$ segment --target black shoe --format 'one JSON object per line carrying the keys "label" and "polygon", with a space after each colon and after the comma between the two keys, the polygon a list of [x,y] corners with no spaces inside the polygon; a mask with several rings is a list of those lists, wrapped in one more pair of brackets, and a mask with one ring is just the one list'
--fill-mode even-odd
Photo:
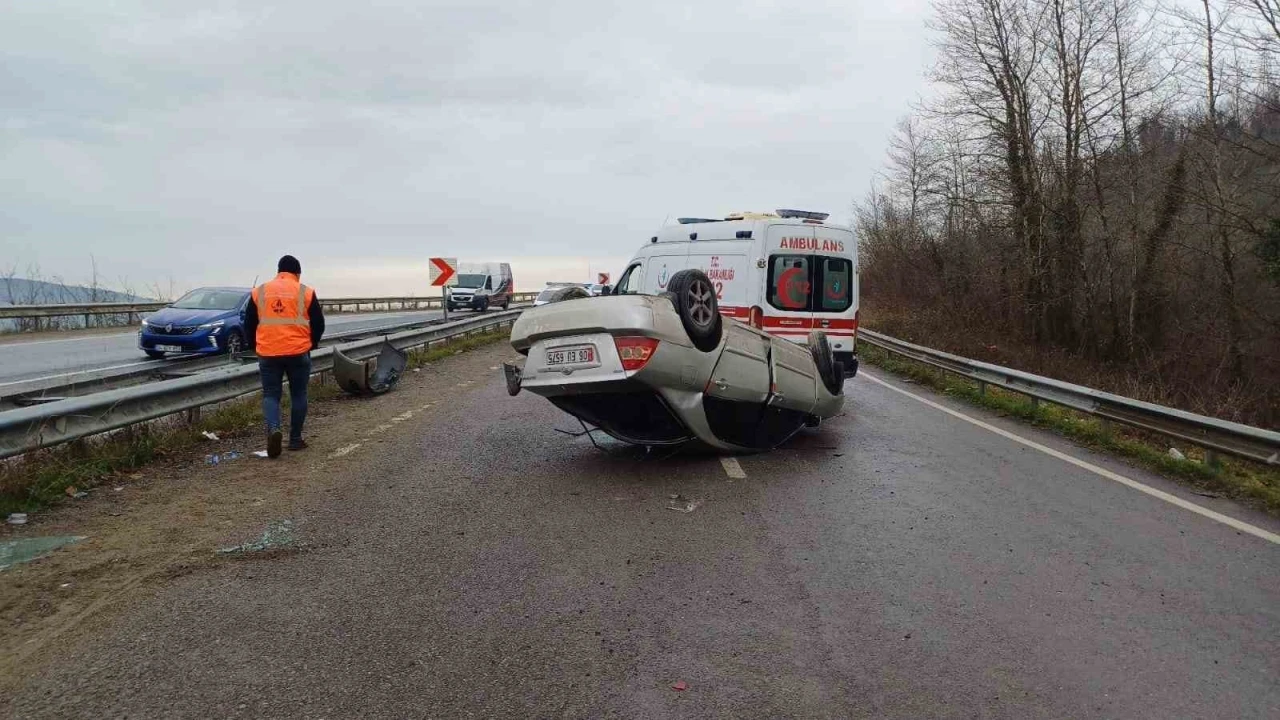
{"label": "black shoe", "polygon": [[291,451],[298,451],[307,449],[308,445],[305,440],[300,439],[298,440],[290,440],[287,448]]}
{"label": "black shoe", "polygon": [[283,439],[282,432],[278,429],[270,432],[268,436],[268,446],[267,451],[268,457],[273,459],[281,456]]}

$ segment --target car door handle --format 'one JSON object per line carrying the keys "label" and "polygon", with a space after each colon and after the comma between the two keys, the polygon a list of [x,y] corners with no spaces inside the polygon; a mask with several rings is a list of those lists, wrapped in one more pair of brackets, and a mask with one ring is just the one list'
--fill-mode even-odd
{"label": "car door handle", "polygon": [[729,387],[729,383],[725,379],[721,378],[716,380],[714,384],[722,391],[727,389]]}

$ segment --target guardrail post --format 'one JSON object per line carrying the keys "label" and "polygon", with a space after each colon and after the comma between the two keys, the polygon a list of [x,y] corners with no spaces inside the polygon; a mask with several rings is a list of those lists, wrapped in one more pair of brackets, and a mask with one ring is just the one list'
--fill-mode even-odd
{"label": "guardrail post", "polygon": [[1102,418],[1100,421],[1100,429],[1103,436],[1108,439],[1111,439],[1113,435],[1113,424],[1111,420],[1107,418]]}
{"label": "guardrail post", "polygon": [[978,381],[978,391],[980,396],[985,396],[987,391],[987,383],[984,381]]}
{"label": "guardrail post", "polygon": [[1033,410],[1038,410],[1040,403],[1040,399],[1035,396],[1031,396],[1030,399]]}
{"label": "guardrail post", "polygon": [[1212,449],[1206,449],[1204,465],[1214,469],[1220,469],[1222,465],[1221,459],[1219,453]]}
{"label": "guardrail post", "polygon": [[191,425],[196,425],[201,421],[202,413],[202,407],[195,407],[187,410],[187,422]]}

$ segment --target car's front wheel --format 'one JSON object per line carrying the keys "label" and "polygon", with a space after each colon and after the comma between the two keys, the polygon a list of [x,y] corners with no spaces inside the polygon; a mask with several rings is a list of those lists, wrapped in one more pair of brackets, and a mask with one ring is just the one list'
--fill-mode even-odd
{"label": "car's front wheel", "polygon": [[239,331],[232,331],[227,337],[225,347],[227,353],[234,356],[240,354],[244,349],[244,342],[243,337]]}
{"label": "car's front wheel", "polygon": [[710,352],[719,346],[723,328],[723,322],[719,312],[718,303],[714,285],[701,270],[687,269],[674,273],[667,286],[667,292],[677,311],[688,336],[695,346],[704,352]]}

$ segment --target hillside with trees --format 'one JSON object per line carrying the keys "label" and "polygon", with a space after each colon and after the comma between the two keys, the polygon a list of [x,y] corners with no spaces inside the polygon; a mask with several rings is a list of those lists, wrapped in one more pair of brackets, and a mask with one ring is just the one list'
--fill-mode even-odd
{"label": "hillside with trees", "polygon": [[882,181],[854,208],[860,237],[864,324],[933,346],[1200,412],[1267,426],[1280,424],[1280,44],[1280,0],[942,0],[934,7],[937,60],[930,73],[938,94],[902,121],[892,142]]}

